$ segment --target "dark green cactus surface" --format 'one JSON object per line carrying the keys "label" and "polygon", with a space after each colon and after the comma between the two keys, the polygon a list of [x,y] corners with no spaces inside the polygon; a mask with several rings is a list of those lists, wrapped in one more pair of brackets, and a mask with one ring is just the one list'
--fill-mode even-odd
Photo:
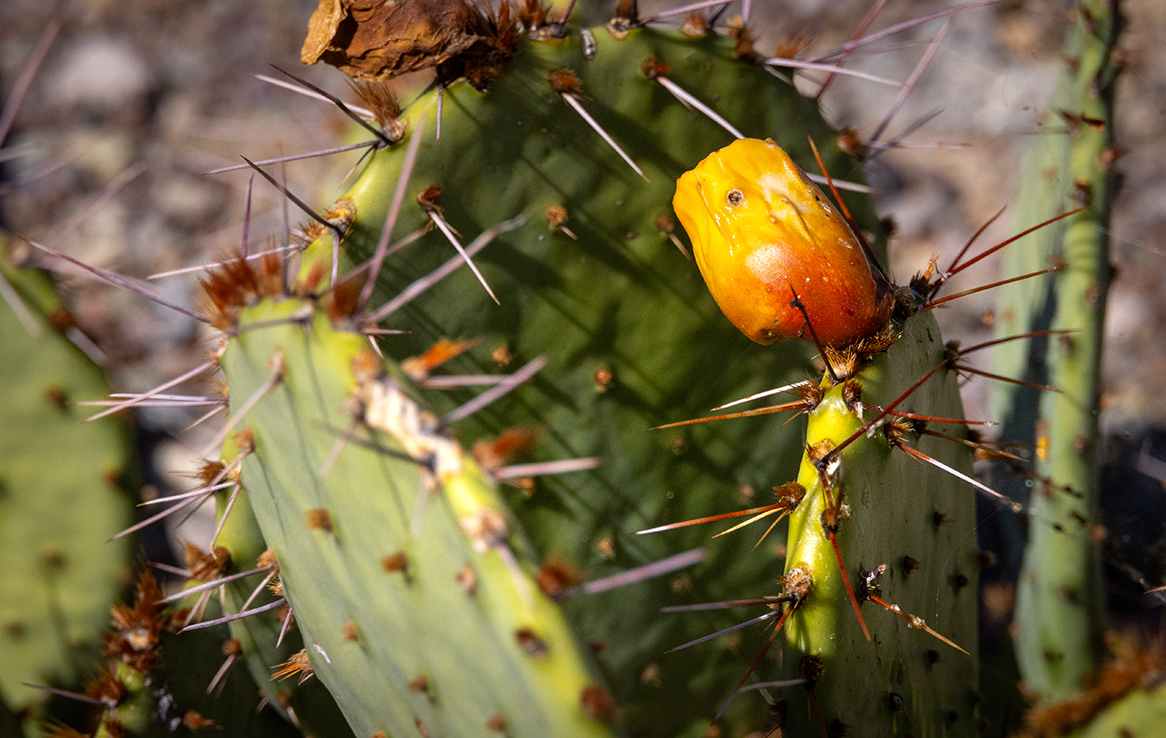
{"label": "dark green cactus surface", "polygon": [[[976,735],[977,585],[980,564],[974,531],[974,489],[943,471],[891,448],[882,432],[860,438],[841,453],[842,463],[830,486],[834,502],[843,489],[850,516],[840,521],[837,538],[853,589],[861,599],[861,572],[887,566],[878,581],[881,599],[925,620],[927,625],[968,652],[962,653],[870,601],[861,606],[873,642],[866,640],[843,583],[836,558],[821,521],[828,505],[819,474],[808,452],[797,479],[808,492],[791,517],[786,572],[805,571],[814,578],[810,593],[789,618],[783,653],[782,679],[810,678],[820,668],[822,676],[806,688],[785,689],[787,725],[794,735],[816,735],[820,718],[826,726],[847,725],[852,734],[931,736]],[[945,359],[938,328],[929,312],[907,319],[901,338],[850,381],[861,386],[861,402],[885,408]],[[847,406],[842,384],[830,389],[809,416],[806,445],[840,445],[878,412],[867,407],[862,414]],[[957,419],[963,418],[955,373],[943,368],[926,380],[895,411]],[[971,474],[971,453],[966,447],[945,439],[926,436],[905,443],[965,474]],[[943,424],[941,431],[963,437],[962,427]],[[812,689],[816,707],[802,689]]]}
{"label": "dark green cactus surface", "polygon": [[[806,376],[808,351],[792,344],[770,351],[751,344],[723,320],[694,267],[658,228],[658,216],[668,216],[676,176],[733,137],[701,114],[688,109],[640,70],[645,59],[669,64],[668,78],[705,101],[748,136],[773,137],[811,170],[807,134],[822,144],[831,173],[842,180],[860,176],[859,162],[841,154],[814,104],[761,68],[735,58],[732,40],[638,29],[619,40],[597,28],[595,58],[584,58],[579,36],[542,42],[524,39],[506,71],[484,94],[461,82],[445,89],[440,144],[435,142],[436,92],[420,97],[404,115],[412,127],[426,114],[420,147],[394,234],[400,238],[430,222],[416,196],[439,183],[441,216],[468,241],[489,227],[525,215],[524,225],[503,234],[473,258],[502,304],[496,306],[468,269],[461,269],[379,324],[411,333],[382,340],[385,352],[398,358],[420,354],[441,337],[479,340],[478,348],[448,363],[448,373],[499,373],[501,355],[512,370],[541,355],[548,362],[531,383],[453,427],[465,444],[522,423],[546,429],[531,461],[599,456],[605,463],[597,470],[536,481],[533,490],[508,496],[540,555],[557,557],[593,577],[612,574],[708,543],[710,560],[685,575],[643,585],[630,594],[610,593],[571,600],[564,605],[585,636],[606,646],[597,658],[633,732],[671,736],[703,730],[753,657],[726,641],[669,655],[668,649],[734,623],[739,616],[724,612],[661,616],[659,604],[723,600],[775,592],[781,564],[770,548],[752,552],[758,531],[708,542],[710,532],[692,529],[651,537],[629,537],[636,529],[751,506],[740,490],[766,492],[790,477],[800,445],[798,425],[763,418],[653,434],[648,427],[703,414],[710,406]],[[355,209],[355,220],[343,243],[349,260],[368,259],[379,237],[409,138],[373,155],[341,202]],[[457,254],[441,233],[435,229],[387,260],[377,285],[381,301],[389,300]],[[548,84],[549,72],[566,67],[579,78],[579,101],[645,172],[646,184]],[[730,711],[727,725],[757,725],[766,720],[759,701],[743,698]],[[426,402],[440,414],[473,396],[464,391],[426,392]],[[332,238],[329,233],[304,253],[308,264],[329,262]],[[565,208],[572,237],[547,222],[544,211],[554,204]],[[850,203],[865,227],[879,233],[868,199]]]}

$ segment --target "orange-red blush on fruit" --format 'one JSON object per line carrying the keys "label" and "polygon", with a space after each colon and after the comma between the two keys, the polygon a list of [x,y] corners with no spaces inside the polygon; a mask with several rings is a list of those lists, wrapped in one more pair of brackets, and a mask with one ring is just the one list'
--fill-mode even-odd
{"label": "orange-red blush on fruit", "polygon": [[752,340],[765,344],[792,337],[809,337],[802,312],[790,305],[796,291],[822,344],[838,348],[878,332],[889,318],[893,301],[889,284],[875,277],[862,247],[843,218],[806,174],[772,140],[741,139],[712,154],[679,178],[672,206],[693,243],[695,258],[708,288],[725,316]]}

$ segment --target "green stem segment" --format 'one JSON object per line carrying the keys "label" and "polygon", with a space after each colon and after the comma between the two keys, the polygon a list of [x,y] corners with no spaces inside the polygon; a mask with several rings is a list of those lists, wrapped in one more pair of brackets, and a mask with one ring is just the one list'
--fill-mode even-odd
{"label": "green stem segment", "polygon": [[[1009,410],[1024,402],[1039,403],[1035,432],[1037,455],[1030,510],[1029,543],[1025,553],[1015,617],[1017,657],[1025,687],[1045,702],[1060,699],[1079,691],[1086,676],[1096,670],[1101,649],[1102,607],[1099,561],[1091,530],[1097,521],[1099,396],[1101,355],[1106,298],[1111,278],[1107,229],[1114,194],[1112,104],[1116,68],[1111,54],[1119,26],[1115,0],[1081,2],[1067,50],[1069,65],[1049,108],[1049,129],[1036,142],[1018,200],[1027,204],[1017,218],[1020,227],[1081,205],[1092,207],[1030,237],[1027,244],[1011,250],[1008,273],[1065,263],[1061,271],[1002,295],[1000,336],[1046,329],[1073,331],[1050,342],[1044,360],[1048,383],[1060,391],[1035,397],[1014,393]],[[1010,377],[1017,375],[1022,357],[1005,357]],[[1020,293],[1030,296],[1024,305]]]}
{"label": "green stem segment", "polygon": [[[782,679],[807,678],[820,666],[821,674],[811,685],[813,701],[801,688],[785,690],[788,735],[818,735],[817,711],[829,731],[845,725],[854,733],[887,736],[977,736],[976,706],[969,685],[977,672],[976,592],[979,564],[974,528],[974,489],[955,477],[891,448],[881,431],[860,437],[841,452],[841,465],[830,483],[832,501],[844,490],[848,514],[841,515],[836,536],[851,586],[862,598],[860,572],[887,565],[878,582],[882,599],[921,619],[969,653],[963,654],[869,601],[860,607],[872,639],[869,643],[851,604],[833,547],[821,522],[828,505],[819,474],[807,452],[798,479],[807,493],[790,520],[786,574],[797,567],[814,578],[810,592],[789,619],[782,661]],[[901,338],[850,381],[860,385],[862,403],[886,407],[942,361],[944,349],[933,317],[928,311],[906,320]],[[843,384],[829,389],[808,418],[807,448],[836,448],[875,414],[868,408],[863,419],[847,404]],[[963,417],[955,374],[940,369],[896,408],[941,417]],[[966,447],[926,435],[906,443],[965,474],[970,473],[970,454]]]}

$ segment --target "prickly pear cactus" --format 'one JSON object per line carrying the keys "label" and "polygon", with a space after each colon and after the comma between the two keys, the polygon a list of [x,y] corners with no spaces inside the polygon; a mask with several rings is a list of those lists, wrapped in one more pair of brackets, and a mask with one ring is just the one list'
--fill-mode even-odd
{"label": "prickly pear cactus", "polygon": [[[277,672],[305,647],[299,629],[283,626],[287,613],[276,609],[229,623],[231,639],[223,645],[245,663],[250,675],[274,708],[309,735],[349,737],[352,733],[330,694],[319,680],[278,677]],[[219,495],[216,499],[219,518],[223,525],[215,544],[226,550],[237,573],[263,568],[258,573],[222,585],[226,612],[237,613],[246,609],[266,606],[277,598],[268,591],[278,575],[278,569],[252,511],[249,496],[240,488],[238,494]],[[229,461],[237,457],[239,450],[229,443],[223,457]]]}
{"label": "prickly pear cactus", "polygon": [[[97,654],[96,638],[120,589],[126,585],[132,549],[129,540],[106,542],[133,519],[132,502],[123,489],[130,457],[127,429],[119,418],[108,417],[87,425],[84,412],[71,403],[107,392],[103,373],[64,334],[73,328],[46,275],[34,269],[19,269],[12,263],[6,244],[0,244],[0,287],[5,293],[5,304],[0,305],[0,373],[7,396],[0,404],[0,566],[6,574],[0,578],[0,696],[9,709],[25,714],[30,736],[46,695],[25,685],[75,685],[88,671]],[[61,453],[68,455],[68,463],[61,463]]]}
{"label": "prickly pear cactus", "polygon": [[[782,679],[811,679],[805,687],[784,690],[788,728],[795,734],[814,735],[820,722],[836,731],[838,725],[879,735],[975,735],[977,728],[975,692],[979,556],[974,533],[974,491],[945,472],[893,448],[882,431],[859,439],[844,450],[837,471],[820,472],[822,454],[840,446],[878,412],[872,408],[889,406],[922,377],[946,361],[938,329],[929,313],[910,317],[902,326],[903,336],[854,377],[828,389],[809,415],[805,455],[798,477],[807,495],[791,516],[785,574],[787,591],[795,579],[809,573],[813,585],[789,617],[782,659]],[[955,373],[942,368],[897,408],[902,411],[931,416],[963,419]],[[903,618],[868,601],[861,606],[865,627],[854,613],[828,531],[831,501],[848,506],[848,514],[837,522],[837,543],[850,585],[861,599],[867,580],[882,590],[870,593],[916,617],[951,642],[946,644],[922,631],[922,622]],[[935,437],[912,438],[905,443],[967,475],[972,471],[967,448]],[[855,406],[852,393],[859,389],[867,410]],[[881,567],[886,569],[875,581],[869,577]]]}
{"label": "prickly pear cactus", "polygon": [[[481,21],[478,40],[437,61],[437,86],[402,112],[378,89],[361,90],[382,128],[351,189],[307,233],[298,271],[272,257],[253,268],[237,262],[207,282],[214,324],[229,334],[221,363],[229,388],[233,438],[222,462],[235,467],[265,543],[240,542],[234,567],[252,567],[260,549],[270,547],[279,599],[259,607],[289,605],[304,646],[278,669],[282,677],[315,675],[332,693],[356,734],[701,735],[711,726],[741,735],[766,721],[758,700],[739,696],[722,719],[715,713],[745,672],[796,682],[769,702],[790,733],[875,727],[884,735],[964,735],[974,730],[976,548],[971,529],[971,492],[923,461],[968,471],[968,454],[916,436],[918,418],[889,414],[892,405],[958,421],[958,397],[939,333],[929,316],[900,312],[889,329],[891,285],[880,281],[853,324],[846,304],[824,339],[849,368],[807,393],[808,430],[759,419],[650,434],[648,426],[692,417],[710,405],[804,376],[810,350],[789,342],[780,350],[751,347],[722,320],[676,234],[668,207],[680,172],[742,133],[775,139],[805,165],[808,135],[822,144],[835,177],[855,179],[858,163],[841,155],[814,105],[772,79],[752,55],[747,37],[689,36],[640,28],[627,16],[583,35],[535,13],[518,27],[501,14]],[[806,437],[811,441],[799,475],[786,546],[750,551],[756,535],[706,541],[706,533],[686,528],[635,539],[635,530],[726,511],[735,496],[789,482]],[[544,438],[531,460],[602,459],[601,467],[507,491],[461,449],[519,424],[538,425]],[[552,556],[593,577],[631,569],[702,544],[705,564],[667,580],[556,603],[535,574]],[[779,668],[727,638],[666,655],[666,650],[740,621],[721,609],[661,616],[658,603],[738,600],[751,594],[770,606],[785,633]],[[473,394],[420,374],[414,387],[395,366],[447,337],[478,342],[443,368],[515,391],[473,414],[463,409]],[[383,364],[368,349],[369,335],[396,327],[411,332],[376,340],[391,360]],[[851,202],[862,229],[877,233],[867,200]],[[825,316],[814,291],[802,315]],[[723,125],[696,110],[702,100],[715,106]],[[870,270],[862,253],[847,268]],[[500,367],[542,368],[506,376]],[[252,637],[255,655],[271,636]],[[802,194],[818,192],[798,174]]]}
{"label": "prickly pear cactus", "polygon": [[1001,293],[997,324],[1000,335],[1052,330],[1061,332],[1001,350],[996,357],[996,372],[1056,388],[1056,393],[1015,386],[994,387],[994,413],[1004,419],[1006,437],[1035,444],[1036,451],[1031,477],[1030,521],[1015,615],[1017,658],[1026,690],[1042,702],[1064,699],[1081,689],[1102,654],[1103,603],[1100,564],[1092,529],[1097,520],[1099,475],[1098,459],[1102,340],[1106,299],[1112,272],[1108,248],[1108,221],[1116,186],[1114,171],[1113,92],[1118,67],[1112,56],[1120,23],[1115,2],[1080,2],[1075,9],[1076,21],[1067,41],[1065,73],[1049,105],[1049,130],[1036,137],[1027,160],[1016,219],[1021,227],[1076,208],[1082,211],[1034,234],[1007,254],[1006,273],[1027,273],[1057,265],[1065,268]]}
{"label": "prickly pear cactus", "polygon": [[[781,562],[750,551],[757,539],[746,535],[708,541],[708,533],[691,529],[655,537],[630,537],[635,530],[723,511],[740,495],[786,482],[801,446],[797,429],[763,419],[651,434],[648,427],[695,416],[715,404],[805,376],[809,351],[793,346],[767,353],[744,342],[719,316],[692,264],[673,243],[670,204],[676,177],[734,135],[673,97],[664,83],[672,83],[712,105],[731,125],[748,134],[772,137],[807,161],[807,134],[822,143],[831,172],[841,179],[860,177],[858,161],[841,154],[814,104],[735,52],[737,42],[711,34],[697,38],[645,28],[599,29],[562,36],[526,34],[502,72],[482,90],[463,80],[425,94],[383,128],[405,137],[373,153],[333,212],[335,226],[307,249],[304,270],[329,271],[334,238],[343,233],[344,256],[356,264],[373,256],[413,137],[421,137],[391,240],[429,231],[384,262],[376,293],[385,306],[370,312],[384,328],[406,328],[410,334],[384,339],[383,350],[398,359],[421,354],[442,337],[476,340],[478,347],[447,363],[449,373],[478,375],[548,357],[534,381],[452,427],[463,443],[496,435],[516,425],[534,425],[546,431],[531,461],[602,457],[601,468],[558,478],[539,479],[527,492],[506,495],[540,554],[551,555],[596,578],[707,544],[709,561],[678,579],[648,583],[630,595],[608,594],[570,600],[563,605],[589,638],[605,646],[597,658],[632,730],[668,736],[704,729],[750,660],[722,643],[663,656],[668,649],[736,622],[726,611],[662,616],[655,609],[681,589],[685,601],[725,600],[773,591]],[[467,241],[502,224],[508,231],[465,245],[498,304],[467,268],[437,282],[427,276],[459,256],[440,228],[456,229]],[[438,413],[449,412],[471,397],[470,391],[427,391],[424,401]],[[734,706],[724,725],[757,726],[765,720],[757,705],[744,700]],[[867,199],[852,201],[864,229],[881,232]],[[616,141],[617,151],[578,113],[580,107]],[[411,302],[402,298],[433,282],[429,291]]]}
{"label": "prickly pear cactus", "polygon": [[973,735],[978,725],[971,684],[977,669],[976,588],[979,567],[972,492],[954,476],[970,474],[970,451],[955,440],[924,436],[926,419],[953,424],[962,440],[962,411],[954,369],[958,350],[944,346],[927,306],[937,286],[922,277],[896,292],[878,267],[869,263],[860,240],[796,164],[772,142],[742,140],[713,153],[678,181],[674,205],[692,240],[700,270],[727,318],[756,342],[769,343],[775,336],[812,338],[824,351],[827,369],[820,383],[802,386],[796,408],[808,413],[804,455],[793,493],[784,500],[790,519],[782,594],[766,603],[776,608],[772,640],[785,628],[780,685],[785,690],[772,700],[775,722],[797,734],[844,733],[859,725],[877,735]]}
{"label": "prickly pear cactus", "polygon": [[253,447],[244,449],[241,472],[256,516],[279,565],[280,581],[308,650],[297,670],[315,673],[332,691],[357,735],[396,734],[420,729],[434,734],[609,735],[615,709],[589,666],[586,647],[574,636],[559,607],[539,589],[529,547],[498,494],[497,487],[453,441],[441,436],[357,334],[334,331],[327,316],[307,301],[289,300],[243,310],[238,331],[223,353],[222,368],[231,385],[232,409],[253,435]]}

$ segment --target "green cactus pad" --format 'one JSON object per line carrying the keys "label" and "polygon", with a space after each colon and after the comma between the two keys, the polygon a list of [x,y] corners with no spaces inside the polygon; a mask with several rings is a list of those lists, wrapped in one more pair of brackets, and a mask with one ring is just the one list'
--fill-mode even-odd
{"label": "green cactus pad", "polygon": [[[974,490],[968,484],[890,447],[881,432],[871,437],[861,437],[842,452],[841,477],[850,516],[840,522],[837,538],[851,584],[860,598],[859,571],[888,566],[879,580],[881,599],[925,620],[928,625],[970,653],[962,653],[869,601],[860,607],[874,641],[867,643],[842,581],[835,554],[820,520],[827,504],[818,472],[807,453],[797,480],[807,489],[806,497],[791,516],[786,570],[808,571],[814,582],[809,594],[788,619],[781,679],[806,678],[805,656],[818,658],[822,675],[812,686],[818,705],[812,706],[804,687],[785,688],[787,729],[794,735],[817,735],[818,709],[826,726],[847,725],[853,734],[931,736],[976,735],[976,685],[978,552],[974,530]],[[945,358],[933,316],[923,313],[906,320],[901,338],[857,375],[863,403],[886,407]],[[831,388],[809,416],[807,447],[828,441],[837,446],[862,426],[862,420],[847,405],[840,385]],[[963,418],[955,374],[943,368],[919,387],[897,410],[948,418]],[[927,436],[907,443],[965,474],[970,474],[970,450],[959,444]],[[944,424],[942,431],[963,437],[961,426]],[[863,412],[868,420],[877,412],[868,408]]]}
{"label": "green cactus pad", "polygon": [[[237,640],[250,675],[274,708],[303,729],[306,734],[323,738],[330,736],[349,738],[352,733],[330,694],[318,680],[279,679],[273,676],[280,666],[304,647],[298,630],[292,627],[279,642],[283,622],[278,611],[270,611],[230,623],[230,635]],[[248,494],[241,489],[223,525],[217,544],[229,550],[234,571],[246,571],[257,567],[267,547],[251,507]],[[237,613],[267,575],[260,573],[224,585],[226,606],[229,612]],[[253,600],[248,607],[261,607],[275,599],[270,593],[264,593]],[[218,514],[221,519],[231,494],[220,494],[217,498]],[[237,449],[226,449],[224,456],[229,461],[235,457]]]}
{"label": "green cactus pad", "polygon": [[1056,393],[1009,385],[993,387],[993,415],[1005,420],[1002,437],[1037,445],[1032,477],[1014,482],[1032,484],[1029,537],[1018,588],[1015,618],[1016,656],[1026,687],[1044,701],[1065,699],[1081,688],[1100,660],[1103,611],[1100,562],[1090,530],[1097,520],[1099,476],[1098,458],[1102,344],[1106,299],[1112,274],[1108,245],[1108,221],[1117,186],[1114,172],[1113,93],[1118,67],[1112,56],[1120,23],[1114,2],[1080,2],[1076,22],[1067,42],[1065,71],[1048,108],[1051,123],[1035,139],[1026,159],[1015,220],[1018,227],[1027,227],[1086,204],[1088,209],[1042,229],[1006,251],[1004,274],[1025,274],[1060,264],[1065,269],[1011,286],[1000,294],[997,328],[1000,337],[1053,329],[1069,333],[1002,346],[995,358],[994,372],[1056,387]]}
{"label": "green cactus pad", "polygon": [[[708,544],[710,559],[678,580],[652,582],[628,594],[612,593],[570,601],[565,605],[586,636],[607,646],[598,659],[634,730],[664,737],[704,729],[749,659],[728,649],[664,655],[669,649],[734,622],[725,612],[660,616],[659,603],[724,600],[771,590],[780,565],[771,550],[752,552],[756,537],[745,533],[709,542],[712,531],[692,529],[633,539],[635,530],[755,504],[739,497],[743,488],[765,495],[793,469],[800,444],[798,425],[783,427],[780,419],[754,419],[684,430],[648,432],[649,427],[705,414],[714,405],[804,377],[809,367],[809,349],[790,343],[777,350],[754,346],[723,319],[696,270],[657,226],[658,215],[674,222],[670,205],[676,177],[733,136],[701,114],[687,108],[639,68],[649,58],[670,64],[669,79],[707,103],[746,135],[775,138],[806,170],[815,170],[806,135],[818,141],[833,177],[861,178],[859,161],[841,154],[814,103],[755,65],[736,59],[733,40],[637,29],[621,40],[597,28],[595,58],[585,58],[579,36],[544,42],[525,39],[503,75],[483,93],[460,81],[444,90],[440,145],[434,141],[437,94],[431,91],[412,104],[405,117],[422,141],[394,234],[398,239],[429,222],[414,198],[435,183],[443,187],[436,203],[466,243],[487,228],[524,214],[526,224],[499,237],[474,258],[501,303],[496,306],[467,268],[451,276],[381,324],[411,332],[382,342],[385,352],[399,359],[421,353],[441,337],[479,339],[479,348],[449,363],[448,373],[500,373],[494,350],[503,346],[513,368],[544,354],[549,363],[531,384],[455,426],[465,444],[522,423],[547,429],[532,461],[602,456],[599,470],[539,480],[528,499],[514,490],[507,498],[541,554],[558,557],[596,578]],[[378,240],[409,139],[373,154],[343,200],[356,211],[343,246],[353,263],[368,258]],[[377,286],[385,301],[457,254],[437,229],[388,259]],[[580,103],[645,171],[645,183],[547,83],[550,71],[569,68],[579,79]],[[464,391],[426,393],[426,403],[441,414],[473,396]],[[868,198],[847,198],[865,229],[881,233]],[[331,259],[330,233],[306,253],[306,269]],[[766,717],[755,709],[731,713],[727,725],[760,727]],[[563,206],[572,237],[546,221],[546,207]],[[415,130],[422,113],[429,122]]]}
{"label": "green cactus pad", "polygon": [[[231,341],[222,359],[234,410],[273,377],[272,362],[282,365],[282,380],[245,415],[244,424],[254,431],[256,451],[243,461],[242,477],[266,540],[278,557],[284,586],[317,676],[330,688],[357,735],[414,733],[420,724],[433,735],[489,735],[490,726],[504,725],[507,736],[610,735],[614,714],[602,709],[589,716],[599,698],[585,653],[558,609],[533,583],[529,548],[507,515],[495,487],[453,443],[437,435],[397,436],[389,432],[362,432],[342,449],[326,476],[321,469],[352,420],[353,398],[362,396],[367,423],[379,427],[416,418],[419,409],[384,376],[355,380],[353,363],[366,348],[361,336],[334,332],[325,317],[248,331],[247,324],[286,320],[304,308],[297,300],[245,310],[241,335]],[[410,533],[419,497],[427,502],[419,535]],[[408,564],[392,571],[384,559],[403,551]],[[432,472],[425,471],[425,452],[434,453]]]}
{"label": "green cactus pad", "polygon": [[127,581],[132,546],[129,540],[106,541],[133,521],[132,499],[119,486],[130,458],[127,429],[118,417],[108,417],[92,423],[83,422],[89,413],[71,403],[103,396],[109,391],[101,371],[50,321],[65,315],[45,273],[13,267],[6,252],[0,254],[0,276],[26,311],[27,326],[12,304],[0,304],[0,372],[6,397],[0,404],[0,565],[0,683],[0,698],[13,710],[29,709],[34,717],[46,695],[21,683],[74,685],[94,664],[98,632],[108,624],[109,608]]}
{"label": "green cactus pad", "polygon": [[1159,733],[1162,725],[1166,723],[1166,686],[1159,685],[1154,688],[1135,690],[1108,706],[1099,714],[1092,719],[1089,725],[1069,733],[1070,738],[1148,738]]}

